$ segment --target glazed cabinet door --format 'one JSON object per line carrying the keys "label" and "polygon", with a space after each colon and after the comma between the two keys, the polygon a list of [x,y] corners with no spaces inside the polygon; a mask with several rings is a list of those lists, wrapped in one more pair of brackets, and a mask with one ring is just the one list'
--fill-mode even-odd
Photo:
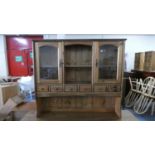
{"label": "glazed cabinet door", "polygon": [[35,46],[36,60],[36,67],[37,83],[62,83],[62,70],[63,66],[62,51],[62,43],[60,42],[55,42],[51,41],[53,42],[35,42]]}
{"label": "glazed cabinet door", "polygon": [[121,41],[113,41],[115,42],[109,41],[103,41],[105,42],[98,41],[100,42],[96,42],[94,46],[95,46],[95,49],[96,53],[94,59],[94,67],[95,65],[94,74],[94,83],[120,83],[122,78],[123,62],[123,42]]}

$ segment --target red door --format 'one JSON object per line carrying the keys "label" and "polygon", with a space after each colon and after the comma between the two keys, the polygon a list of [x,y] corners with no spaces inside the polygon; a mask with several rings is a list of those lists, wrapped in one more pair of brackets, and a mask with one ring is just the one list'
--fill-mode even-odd
{"label": "red door", "polygon": [[29,75],[28,68],[27,55],[24,50],[18,51],[20,50],[12,50],[8,51],[9,55],[8,59],[9,61],[10,75],[21,76],[25,76]]}
{"label": "red door", "polygon": [[27,61],[27,63],[28,75],[31,75],[29,76],[33,75],[33,54],[32,49],[26,49],[24,50]]}
{"label": "red door", "polygon": [[42,40],[43,38],[43,36],[6,36],[7,49],[8,57],[9,75],[14,76],[26,76],[33,75],[33,61],[32,44],[32,40]]}

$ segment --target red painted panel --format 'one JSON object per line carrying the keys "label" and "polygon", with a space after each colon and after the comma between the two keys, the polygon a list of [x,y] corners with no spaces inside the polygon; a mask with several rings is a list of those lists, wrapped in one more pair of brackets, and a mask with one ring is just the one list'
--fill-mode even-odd
{"label": "red painted panel", "polygon": [[43,36],[6,36],[7,48],[7,49],[11,50],[12,49],[20,50],[27,49],[32,49],[32,40],[42,40],[43,38]]}
{"label": "red painted panel", "polygon": [[15,76],[27,76],[28,74],[28,66],[27,68],[28,64],[26,59],[26,55],[24,51],[15,50],[11,50],[7,52],[9,52],[9,56],[8,60],[9,58],[9,63],[10,75]]}
{"label": "red painted panel", "polygon": [[24,50],[26,56],[27,62],[28,66],[27,64],[28,69],[28,73],[29,75],[33,75],[33,54],[31,49],[28,49]]}
{"label": "red painted panel", "polygon": [[43,36],[6,36],[7,51],[8,55],[9,75],[10,74],[12,76],[24,76],[33,75],[33,63],[32,44],[32,40],[42,40],[43,38]]}

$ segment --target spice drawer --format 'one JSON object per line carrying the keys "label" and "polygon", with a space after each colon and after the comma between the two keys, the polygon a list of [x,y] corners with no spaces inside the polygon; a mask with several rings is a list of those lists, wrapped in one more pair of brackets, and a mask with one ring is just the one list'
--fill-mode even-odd
{"label": "spice drawer", "polygon": [[91,92],[92,90],[92,86],[88,84],[83,84],[79,85],[79,91],[82,92]]}
{"label": "spice drawer", "polygon": [[48,92],[49,90],[49,85],[41,84],[43,85],[38,85],[37,87],[37,91],[40,92]]}
{"label": "spice drawer", "polygon": [[121,85],[119,84],[107,84],[105,85],[95,85],[94,87],[94,91],[97,92],[120,92],[121,90]]}
{"label": "spice drawer", "polygon": [[77,92],[77,85],[67,84],[64,86],[64,91],[67,92]]}
{"label": "spice drawer", "polygon": [[50,85],[50,91],[53,92],[62,92],[63,90],[63,86],[61,85]]}

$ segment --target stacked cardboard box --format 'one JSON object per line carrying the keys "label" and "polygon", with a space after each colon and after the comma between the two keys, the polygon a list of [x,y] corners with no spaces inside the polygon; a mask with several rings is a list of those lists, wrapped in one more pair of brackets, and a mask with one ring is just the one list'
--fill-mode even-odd
{"label": "stacked cardboard box", "polygon": [[19,88],[18,83],[14,82],[9,82],[11,83],[0,83],[0,108],[2,108],[9,98],[13,97],[19,94]]}

